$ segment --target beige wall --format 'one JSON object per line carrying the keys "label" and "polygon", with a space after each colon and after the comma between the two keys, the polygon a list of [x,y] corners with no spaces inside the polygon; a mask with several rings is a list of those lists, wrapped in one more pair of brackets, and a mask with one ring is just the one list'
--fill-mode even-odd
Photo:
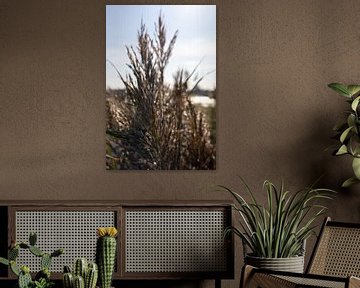
{"label": "beige wall", "polygon": [[[332,126],[340,120],[346,105],[341,97],[334,94],[325,86],[332,81],[360,83],[360,22],[356,20],[360,12],[360,1],[307,0],[303,1],[262,0],[251,1],[239,0],[199,1],[195,3],[217,3],[217,81],[218,95],[217,170],[210,172],[194,172],[172,171],[164,172],[106,171],[104,158],[105,148],[105,103],[104,99],[105,79],[105,4],[119,1],[0,0],[0,200],[27,199],[109,199],[129,200],[136,199],[193,200],[224,199],[228,196],[207,188],[215,183],[238,187],[240,183],[236,175],[242,175],[264,200],[261,187],[264,178],[278,183],[283,179],[289,188],[294,189],[307,185],[323,173],[322,186],[338,189],[341,183],[351,172],[350,163],[344,158],[334,158],[324,149],[331,144]],[[347,191],[341,191],[328,214],[339,220],[360,221],[359,186]],[[194,3],[191,1],[122,1],[128,3]],[[226,281],[225,287],[237,287],[238,275],[236,281]],[[240,259],[235,269],[240,270]]]}

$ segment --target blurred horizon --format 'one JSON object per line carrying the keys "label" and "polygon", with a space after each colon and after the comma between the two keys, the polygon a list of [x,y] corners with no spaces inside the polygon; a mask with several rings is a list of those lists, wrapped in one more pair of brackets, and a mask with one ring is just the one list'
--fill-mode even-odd
{"label": "blurred horizon", "polygon": [[173,85],[173,76],[177,70],[182,69],[191,72],[200,63],[194,75],[199,78],[205,75],[204,79],[199,83],[199,88],[207,90],[216,90],[216,5],[106,5],[106,89],[124,89],[123,84],[119,78],[116,71],[109,61],[112,62],[123,76],[132,72],[127,66],[129,62],[126,52],[125,46],[137,47],[137,34],[142,21],[150,35],[155,34],[155,22],[157,22],[160,13],[164,18],[167,34],[167,46],[176,31],[178,30],[178,36],[175,44],[174,49],[165,72],[165,82]]}

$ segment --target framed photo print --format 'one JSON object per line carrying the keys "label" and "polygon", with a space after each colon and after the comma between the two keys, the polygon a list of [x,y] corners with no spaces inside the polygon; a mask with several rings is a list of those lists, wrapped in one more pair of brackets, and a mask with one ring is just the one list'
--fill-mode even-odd
{"label": "framed photo print", "polygon": [[216,5],[106,5],[106,12],[106,168],[111,170],[216,170]]}

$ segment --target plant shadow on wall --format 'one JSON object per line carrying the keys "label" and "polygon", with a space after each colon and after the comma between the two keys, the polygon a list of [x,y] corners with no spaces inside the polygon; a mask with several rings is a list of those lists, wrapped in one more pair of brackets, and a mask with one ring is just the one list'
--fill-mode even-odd
{"label": "plant shadow on wall", "polygon": [[[199,89],[198,85],[206,75],[196,79],[196,70],[198,66],[191,72],[181,69],[175,73],[172,86],[164,81],[165,70],[168,64],[177,39],[177,31],[173,36],[168,45],[166,39],[166,31],[163,17],[161,13],[155,26],[156,32],[153,39],[142,22],[137,38],[137,47],[126,47],[131,73],[123,76],[111,61],[111,64],[116,71],[125,89],[121,91],[108,89],[106,93],[107,122],[106,139],[106,163],[107,169],[114,170],[212,170],[216,168],[215,129],[215,107],[200,107],[193,103],[192,97]],[[210,98],[215,101],[216,88],[210,92]]]}

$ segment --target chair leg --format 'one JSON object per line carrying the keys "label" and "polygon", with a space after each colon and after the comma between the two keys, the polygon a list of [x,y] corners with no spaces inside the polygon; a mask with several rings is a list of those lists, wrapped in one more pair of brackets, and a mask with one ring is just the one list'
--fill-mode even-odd
{"label": "chair leg", "polygon": [[220,278],[216,278],[215,281],[215,288],[221,288],[221,279]]}
{"label": "chair leg", "polygon": [[251,279],[251,275],[253,274],[254,267],[253,267],[249,265],[244,265],[244,267],[242,269],[241,277],[240,281],[239,288],[244,288],[248,287],[249,284]]}

